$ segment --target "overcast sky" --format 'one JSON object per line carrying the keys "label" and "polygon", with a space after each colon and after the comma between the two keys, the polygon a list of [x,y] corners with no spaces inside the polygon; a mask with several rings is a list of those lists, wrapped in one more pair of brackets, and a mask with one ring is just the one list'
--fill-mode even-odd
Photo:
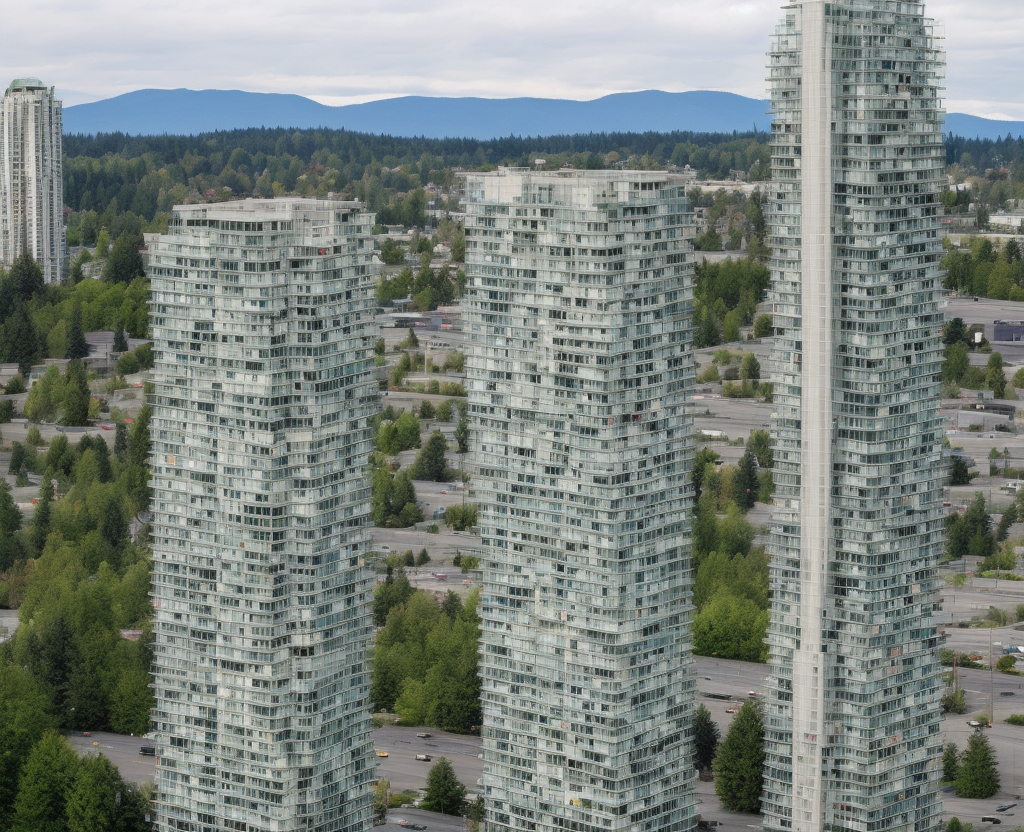
{"label": "overcast sky", "polygon": [[[715,89],[764,98],[764,65],[769,36],[782,4],[777,0],[649,0],[634,7],[619,0],[284,0],[35,0],[8,4],[0,34],[0,78],[37,77],[58,88],[67,106],[143,88],[233,89],[296,93],[333,105],[402,95],[507,97],[526,96],[591,99],[610,93],[648,89],[676,91]],[[930,0],[927,12],[944,24],[948,57],[947,110],[991,117],[1024,119],[1024,20],[1020,0]]]}

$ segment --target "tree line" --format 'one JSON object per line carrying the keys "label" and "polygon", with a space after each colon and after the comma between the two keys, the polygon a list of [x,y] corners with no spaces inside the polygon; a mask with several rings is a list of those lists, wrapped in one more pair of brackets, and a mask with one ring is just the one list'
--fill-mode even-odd
{"label": "tree line", "polygon": [[[149,418],[146,408],[129,428],[119,425],[112,453],[103,437],[84,437],[74,445],[61,433],[43,448],[30,430],[30,443],[12,443],[11,472],[25,477],[34,472],[43,475],[33,522],[25,526],[7,488],[0,486],[0,605],[19,609],[19,628],[0,648],[0,758],[5,775],[0,781],[0,829],[78,828],[135,830],[127,820],[103,820],[110,804],[122,807],[136,798],[124,790],[105,763],[86,763],[79,769],[62,764],[64,789],[52,784],[47,796],[49,811],[60,815],[66,802],[68,826],[10,825],[19,817],[37,818],[16,806],[22,795],[34,794],[35,766],[54,765],[70,758],[48,731],[109,730],[124,734],[147,732],[152,701],[149,671],[151,656],[150,551],[145,527],[132,536],[129,521],[148,505]],[[92,825],[75,826],[71,818],[79,778],[85,778],[93,791],[89,800],[104,804],[84,815]]]}
{"label": "tree line", "polygon": [[413,589],[402,570],[389,568],[385,581],[377,586],[374,599],[374,622],[381,629],[377,636],[373,665],[371,700],[375,712],[397,713],[403,724],[428,726],[455,732],[466,733],[481,723],[480,684],[477,672],[480,620],[477,611],[479,595],[475,589],[464,602],[450,590],[440,605],[430,592]]}

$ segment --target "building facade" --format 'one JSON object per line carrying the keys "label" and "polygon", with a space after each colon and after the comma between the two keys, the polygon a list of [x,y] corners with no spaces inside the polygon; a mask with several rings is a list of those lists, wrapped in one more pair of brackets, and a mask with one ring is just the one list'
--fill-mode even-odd
{"label": "building facade", "polygon": [[364,565],[370,492],[365,474],[371,439],[366,419],[378,409],[372,368],[374,263],[370,235],[375,219],[357,202],[280,199],[175,207],[168,232],[152,242],[147,253],[155,354],[152,418],[154,659],[157,829],[214,832],[362,831],[370,825],[370,782],[375,779],[368,700],[372,577]]}
{"label": "building facade", "polygon": [[44,86],[38,79],[15,79],[7,89],[0,107],[0,265],[8,267],[23,253],[30,253],[41,267],[46,283],[58,282],[62,277],[66,258],[62,169],[62,104],[54,96],[54,88]]}
{"label": "building facade", "polygon": [[690,471],[693,461],[692,420],[685,403],[694,381],[691,341],[693,256],[688,236],[693,232],[682,181],[662,173],[571,171],[548,173],[504,169],[466,176],[466,313],[473,500],[481,506],[481,663],[487,830],[519,830],[688,830],[693,828],[695,799],[691,741],[693,686],[691,667]]}
{"label": "building facade", "polygon": [[940,828],[941,682],[937,660],[936,567],[942,544],[942,427],[939,419],[941,247],[939,194],[944,183],[943,55],[922,3],[903,0],[806,0],[786,7],[769,55],[773,175],[769,194],[775,339],[771,363],[775,397],[775,503],[769,543],[772,596],[770,685],[766,715],[765,830],[802,832],[931,832]]}

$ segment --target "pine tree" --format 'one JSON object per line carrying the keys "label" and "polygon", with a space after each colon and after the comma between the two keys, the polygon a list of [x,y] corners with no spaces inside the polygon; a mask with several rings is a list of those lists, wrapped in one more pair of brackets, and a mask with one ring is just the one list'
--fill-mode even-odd
{"label": "pine tree", "polygon": [[111,830],[117,828],[118,798],[122,788],[122,780],[119,773],[107,757],[101,755],[96,757],[88,756],[82,759],[74,781],[67,795],[67,832],[96,832],[100,830]]}
{"label": "pine tree", "polygon": [[696,710],[694,720],[694,760],[697,771],[702,773],[712,768],[717,753],[720,740],[720,732],[718,727],[712,719],[711,714],[707,707],[702,704]]}
{"label": "pine tree", "polygon": [[80,304],[75,303],[72,307],[68,328],[67,346],[64,358],[70,359],[81,359],[87,357],[89,353],[89,346],[85,339],[83,329],[81,308]]}
{"label": "pine tree", "polygon": [[732,811],[751,813],[759,812],[763,786],[764,732],[761,713],[758,707],[750,701],[741,707],[720,747],[714,763],[716,793],[720,798],[724,807]]}
{"label": "pine tree", "polygon": [[117,353],[122,353],[127,352],[129,348],[123,325],[119,321],[116,329],[114,333],[113,344],[113,351]]}
{"label": "pine tree", "polygon": [[454,435],[457,445],[457,453],[464,454],[468,452],[468,447],[469,433],[468,422],[465,416],[462,416],[456,428]]}
{"label": "pine tree", "polygon": [[103,270],[103,281],[109,283],[131,283],[136,277],[145,276],[144,263],[140,251],[145,245],[143,235],[125,230],[116,240]]}
{"label": "pine tree", "polygon": [[994,752],[986,735],[979,730],[969,738],[967,748],[961,757],[954,788],[957,797],[980,799],[992,797],[999,791],[1000,783]]}
{"label": "pine tree", "polygon": [[31,254],[26,252],[19,256],[12,265],[8,274],[7,282],[13,288],[17,301],[26,302],[42,292],[45,286],[42,270]]}
{"label": "pine tree", "polygon": [[942,780],[949,783],[954,782],[957,778],[959,767],[959,752],[955,743],[949,742],[944,749],[942,759],[942,765],[943,771]]}
{"label": "pine tree", "polygon": [[5,363],[17,363],[22,376],[27,377],[39,354],[38,338],[27,306],[23,303],[19,303],[6,319],[0,332],[0,352]]}
{"label": "pine tree", "polygon": [[447,473],[448,469],[445,454],[447,450],[447,441],[440,431],[435,431],[421,450],[410,470],[411,476],[416,479],[438,482],[445,482],[449,479]]}
{"label": "pine tree", "polygon": [[51,473],[48,469],[44,475],[33,521],[32,536],[34,546],[38,555],[42,553],[50,528],[54,492],[52,482]]}
{"label": "pine tree", "polygon": [[68,364],[66,372],[66,381],[63,402],[63,412],[62,423],[71,426],[83,426],[88,425],[90,399],[90,395],[85,368],[80,359],[75,359]]}
{"label": "pine tree", "polygon": [[460,816],[465,807],[466,788],[458,779],[448,758],[442,757],[431,768],[427,778],[427,785],[426,794],[421,804],[423,809],[444,814]]}
{"label": "pine tree", "polygon": [[115,432],[114,453],[119,461],[124,462],[128,451],[128,432],[127,425],[122,422],[117,422]]}
{"label": "pine tree", "polygon": [[733,482],[733,494],[734,500],[739,508],[745,512],[753,507],[758,495],[760,486],[756,459],[752,449],[748,448],[740,459]]}
{"label": "pine tree", "polygon": [[79,768],[79,757],[64,738],[54,731],[48,731],[34,747],[23,764],[10,832],[46,832],[65,829],[66,809],[65,800]]}

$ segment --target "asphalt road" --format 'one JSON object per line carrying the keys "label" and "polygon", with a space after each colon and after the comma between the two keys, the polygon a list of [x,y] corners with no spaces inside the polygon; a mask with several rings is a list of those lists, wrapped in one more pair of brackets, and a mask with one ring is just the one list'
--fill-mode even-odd
{"label": "asphalt road", "polygon": [[137,783],[152,782],[154,775],[155,757],[143,756],[139,754],[140,746],[153,744],[151,740],[140,737],[130,737],[104,732],[93,732],[89,738],[78,732],[67,736],[71,746],[82,756],[89,754],[101,753],[110,759],[120,772],[123,778]]}
{"label": "asphalt road", "polygon": [[[424,789],[430,768],[441,757],[447,758],[452,764],[458,778],[467,788],[469,794],[475,794],[479,788],[477,781],[482,777],[483,763],[479,756],[482,752],[482,740],[477,735],[459,735],[431,729],[385,726],[374,730],[375,749],[389,752],[387,757],[377,757],[377,776],[390,780],[392,792]],[[417,753],[431,756],[431,762],[416,761]],[[420,738],[415,735],[424,731],[432,735],[428,738]]]}

